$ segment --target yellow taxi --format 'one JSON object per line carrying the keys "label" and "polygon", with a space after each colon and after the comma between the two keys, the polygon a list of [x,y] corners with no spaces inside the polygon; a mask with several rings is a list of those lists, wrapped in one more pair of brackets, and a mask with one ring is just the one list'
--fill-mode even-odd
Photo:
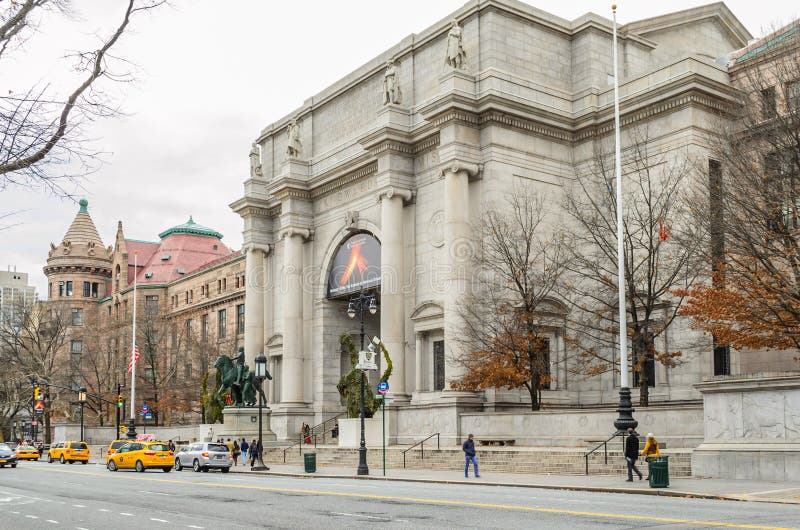
{"label": "yellow taxi", "polygon": [[168,443],[157,441],[137,441],[124,444],[112,454],[107,456],[107,468],[111,471],[116,471],[119,469],[134,469],[139,472],[143,472],[149,468],[159,468],[166,472],[170,472],[173,465],[173,452],[169,450]]}
{"label": "yellow taxi", "polygon": [[34,447],[25,445],[19,445],[15,451],[17,455],[18,460],[39,460],[39,454],[38,450]]}
{"label": "yellow taxi", "polygon": [[129,439],[118,439],[112,441],[109,445],[107,452],[107,456],[106,460],[108,464],[108,458],[112,455],[116,453],[119,448],[126,444],[132,441]]}
{"label": "yellow taxi", "polygon": [[90,453],[88,445],[84,442],[78,441],[64,441],[52,444],[48,452],[48,457],[47,461],[51,463],[57,459],[61,464],[68,462],[71,464],[77,461],[87,465],[89,459]]}

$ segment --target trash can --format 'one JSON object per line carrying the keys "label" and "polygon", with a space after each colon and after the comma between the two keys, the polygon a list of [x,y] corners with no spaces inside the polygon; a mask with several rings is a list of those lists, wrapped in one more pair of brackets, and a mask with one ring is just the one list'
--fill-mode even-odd
{"label": "trash can", "polygon": [[306,473],[312,473],[316,472],[316,453],[304,453],[304,468]]}
{"label": "trash can", "polygon": [[648,462],[649,478],[649,486],[652,488],[662,488],[669,487],[669,477],[668,456],[661,456]]}

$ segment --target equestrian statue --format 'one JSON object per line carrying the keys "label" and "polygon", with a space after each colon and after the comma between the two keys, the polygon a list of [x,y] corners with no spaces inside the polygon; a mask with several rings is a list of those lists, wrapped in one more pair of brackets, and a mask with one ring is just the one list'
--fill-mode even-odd
{"label": "equestrian statue", "polygon": [[[230,389],[230,393],[232,404],[238,406],[255,406],[259,394],[265,403],[267,399],[259,381],[244,362],[244,348],[239,347],[236,357],[232,359],[225,355],[220,355],[216,360],[213,367],[221,373],[221,384],[216,393],[217,400],[224,408],[227,404],[223,395],[226,389]],[[267,370],[266,379],[272,380],[272,377]]]}

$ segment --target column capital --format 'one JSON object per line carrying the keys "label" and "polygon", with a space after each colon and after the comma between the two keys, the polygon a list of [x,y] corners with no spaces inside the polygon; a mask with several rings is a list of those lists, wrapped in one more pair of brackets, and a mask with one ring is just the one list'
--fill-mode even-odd
{"label": "column capital", "polygon": [[404,202],[409,202],[415,196],[415,192],[409,189],[393,186],[387,186],[377,192],[377,198],[378,202],[382,201],[384,197],[391,199],[396,196],[398,196],[402,198]]}
{"label": "column capital", "polygon": [[248,243],[248,244],[243,245],[243,250],[247,253],[257,251],[261,251],[266,258],[273,250],[273,245],[271,244]]}
{"label": "column capital", "polygon": [[458,160],[453,160],[444,166],[441,170],[441,177],[445,177],[449,173],[456,174],[464,172],[471,178],[479,176],[483,170],[483,164],[469,162]]}
{"label": "column capital", "polygon": [[313,229],[304,228],[296,227],[288,227],[283,229],[281,233],[281,238],[288,238],[294,236],[299,236],[305,241],[311,239],[314,233]]}

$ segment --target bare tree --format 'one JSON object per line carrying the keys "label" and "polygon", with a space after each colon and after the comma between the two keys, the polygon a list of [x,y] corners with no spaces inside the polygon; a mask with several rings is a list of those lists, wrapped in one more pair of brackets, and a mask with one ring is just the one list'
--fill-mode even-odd
{"label": "bare tree", "polygon": [[456,361],[465,368],[465,376],[453,386],[466,390],[479,390],[496,387],[525,388],[530,396],[532,410],[539,410],[541,403],[541,389],[550,382],[550,356],[548,333],[555,328],[563,327],[563,315],[553,314],[554,302],[562,285],[563,274],[567,270],[568,244],[564,235],[554,228],[546,207],[547,197],[536,192],[532,185],[520,185],[507,194],[503,203],[486,205],[479,224],[475,229],[475,240],[479,243],[472,260],[473,278],[472,287],[460,309],[463,326],[461,337],[465,352]]}
{"label": "bare tree", "polygon": [[[649,405],[649,371],[657,361],[669,367],[679,364],[681,352],[658,350],[656,339],[665,332],[677,314],[683,297],[671,293],[678,288],[685,288],[692,284],[700,271],[703,229],[687,221],[687,203],[682,190],[693,174],[693,161],[686,150],[660,152],[652,147],[646,127],[627,130],[627,144],[622,162],[623,181],[625,282],[627,310],[627,330],[631,346],[631,363],[640,391],[640,407]],[[574,254],[571,263],[572,311],[570,311],[571,345],[580,352],[581,361],[575,365],[578,371],[591,375],[618,369],[617,356],[612,354],[618,341],[618,291],[615,178],[613,153],[607,144],[597,142],[593,159],[565,193],[565,211],[573,219]]]}
{"label": "bare tree", "polygon": [[800,23],[796,21],[768,36],[764,45],[737,58],[731,69],[734,84],[740,91],[742,104],[734,108],[714,129],[718,134],[711,139],[711,157],[707,178],[698,181],[693,212],[697,223],[709,227],[711,237],[705,246],[707,258],[715,272],[713,281],[692,288],[683,313],[692,317],[698,327],[713,335],[717,343],[742,348],[800,349],[800,172],[800,45],[794,36]]}
{"label": "bare tree", "polygon": [[[84,127],[90,121],[118,114],[118,110],[103,92],[101,80],[124,82],[131,80],[131,75],[116,67],[126,62],[110,53],[129,27],[132,17],[161,5],[165,0],[129,0],[120,21],[107,37],[100,37],[99,45],[95,50],[79,52],[72,55],[73,69],[79,76],[70,92],[64,96],[57,94],[50,83],[32,85],[25,90],[4,92],[0,97],[0,190],[12,185],[44,189],[57,195],[70,196],[66,184],[74,183],[94,168],[98,161],[98,154],[85,134]],[[35,33],[38,19],[58,13],[69,14],[70,0],[17,0],[0,4],[0,61],[19,49],[21,44]],[[63,166],[76,164],[80,166],[77,172],[71,173]]]}

